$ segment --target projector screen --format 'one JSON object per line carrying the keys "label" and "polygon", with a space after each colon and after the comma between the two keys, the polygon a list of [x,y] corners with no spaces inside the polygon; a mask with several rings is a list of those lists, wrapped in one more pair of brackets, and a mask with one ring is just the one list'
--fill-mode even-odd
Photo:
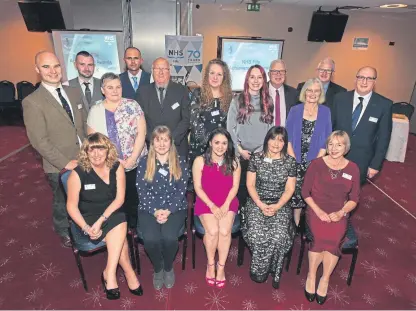
{"label": "projector screen", "polygon": [[220,58],[227,63],[231,72],[232,82],[232,87],[233,91],[239,91],[243,90],[245,76],[248,69],[250,66],[257,64],[261,65],[267,72],[272,61],[281,58],[283,48],[284,40],[271,39],[255,38],[223,37],[218,37],[218,44],[217,57]]}
{"label": "projector screen", "polygon": [[123,56],[124,51],[123,42],[123,32],[105,31],[53,31],[52,34],[55,52],[62,65],[62,71],[63,77],[62,81],[66,81],[74,78],[78,76],[78,72],[74,66],[75,55],[80,51],[86,51],[93,55],[95,62],[95,68],[94,77],[99,78],[106,72],[112,72],[119,74],[124,65]]}

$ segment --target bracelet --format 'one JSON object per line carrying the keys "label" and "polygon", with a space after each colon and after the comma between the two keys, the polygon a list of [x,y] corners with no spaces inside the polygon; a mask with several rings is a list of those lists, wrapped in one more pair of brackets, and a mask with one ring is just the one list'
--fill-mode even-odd
{"label": "bracelet", "polygon": [[84,234],[84,235],[88,235],[88,232],[87,231],[90,227],[87,223],[83,228],[82,230]]}
{"label": "bracelet", "polygon": [[108,219],[108,217],[107,217],[103,214],[100,216],[103,217],[106,222]]}

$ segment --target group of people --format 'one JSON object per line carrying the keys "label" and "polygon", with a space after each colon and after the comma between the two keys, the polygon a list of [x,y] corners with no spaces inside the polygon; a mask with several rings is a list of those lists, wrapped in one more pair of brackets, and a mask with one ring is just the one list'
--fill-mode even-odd
{"label": "group of people", "polygon": [[[359,69],[355,79],[355,90],[349,92],[330,81],[336,66],[329,57],[318,63],[317,76],[299,85],[297,90],[285,84],[287,71],[283,60],[272,61],[268,74],[269,82],[264,68],[258,65],[251,66],[247,72],[242,93],[232,95],[230,69],[220,58],[209,61],[204,71],[202,85],[190,94],[187,88],[170,80],[170,68],[167,59],[157,58],[152,65],[152,75],[140,69],[143,60],[139,49],[132,47],[125,50],[126,72],[121,74],[105,73],[100,80],[94,78],[94,57],[86,51],[78,52],[74,64],[80,76],[68,82],[69,88],[61,85],[62,74],[59,61],[53,53],[39,52],[35,58],[35,67],[42,80],[40,87],[23,101],[24,120],[30,142],[43,158],[43,166],[53,192],[53,226],[64,246],[71,247],[68,231],[67,212],[76,225],[94,242],[106,241],[108,251],[107,265],[101,277],[108,299],[120,298],[116,275],[118,263],[123,268],[130,292],[142,296],[143,290],[129,260],[126,238],[127,227],[138,228],[143,238],[145,249],[153,265],[153,284],[156,289],[173,287],[175,282],[173,263],[178,247],[178,237],[184,225],[188,208],[186,193],[195,194],[194,212],[205,229],[204,241],[207,257],[205,280],[208,286],[220,288],[226,286],[225,267],[231,242],[231,230],[236,214],[240,212],[242,234],[252,253],[250,276],[256,282],[265,282],[271,273],[275,288],[279,281],[285,254],[290,250],[303,210],[313,238],[309,254],[309,270],[304,292],[309,301],[325,302],[329,278],[337,262],[347,226],[347,216],[358,204],[360,185],[380,171],[389,143],[392,123],[391,101],[373,91],[377,77],[377,70],[369,66]],[[71,169],[68,185],[67,201],[59,183],[59,172]],[[316,272],[322,262],[323,274],[316,289]]]}

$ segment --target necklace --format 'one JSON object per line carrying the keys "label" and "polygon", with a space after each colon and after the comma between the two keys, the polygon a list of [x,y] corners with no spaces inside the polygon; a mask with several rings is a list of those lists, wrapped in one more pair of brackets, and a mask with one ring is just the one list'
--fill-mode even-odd
{"label": "necklace", "polygon": [[[342,170],[343,169],[331,169],[328,165],[328,170],[330,174],[331,178],[332,179],[336,179]],[[342,160],[342,157],[335,166],[334,164],[334,167],[338,167]]]}
{"label": "necklace", "polygon": [[307,113],[307,115],[311,117],[312,116],[313,116],[315,111],[317,107],[317,105],[315,106],[311,109],[307,109],[305,105],[305,109]]}

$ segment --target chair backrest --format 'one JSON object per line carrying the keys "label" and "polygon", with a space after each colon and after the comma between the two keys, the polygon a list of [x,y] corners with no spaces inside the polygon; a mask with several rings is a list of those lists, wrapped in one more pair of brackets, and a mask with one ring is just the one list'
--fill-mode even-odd
{"label": "chair backrest", "polygon": [[30,82],[26,81],[22,81],[18,83],[17,84],[16,86],[17,90],[18,100],[22,100],[27,96],[31,94],[36,89],[34,85]]}
{"label": "chair backrest", "polygon": [[10,103],[15,101],[15,87],[13,83],[9,81],[3,80],[4,81],[0,81],[0,102],[5,103]]}
{"label": "chair backrest", "polygon": [[409,120],[410,120],[413,114],[415,109],[414,106],[406,102],[400,102],[393,104],[392,112],[396,114],[401,114],[406,115]]}
{"label": "chair backrest", "polygon": [[66,194],[67,192],[67,184],[69,176],[71,172],[71,170],[66,170],[68,171],[63,172],[60,177],[61,181],[65,191]]}

